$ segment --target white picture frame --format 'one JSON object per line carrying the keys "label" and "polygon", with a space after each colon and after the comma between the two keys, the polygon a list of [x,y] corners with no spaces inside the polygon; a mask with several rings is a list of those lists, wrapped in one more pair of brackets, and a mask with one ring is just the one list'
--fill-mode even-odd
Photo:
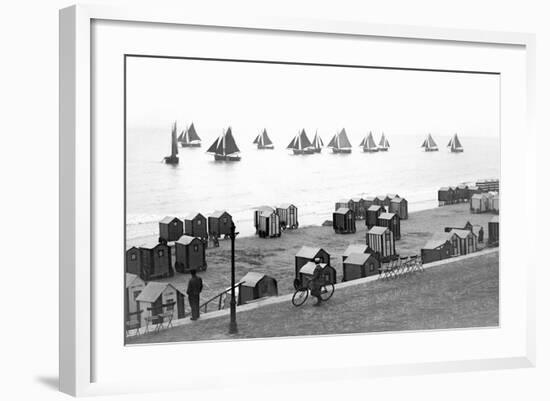
{"label": "white picture frame", "polygon": [[[94,267],[102,258],[94,244],[94,237],[107,223],[99,217],[103,212],[103,206],[97,202],[97,193],[104,193],[103,181],[97,178],[98,154],[103,147],[94,142],[92,127],[94,115],[92,77],[96,62],[92,40],[93,24],[97,21],[128,23],[148,24],[201,27],[205,29],[229,29],[253,34],[263,32],[340,38],[345,41],[366,38],[428,42],[441,47],[453,45],[518,49],[516,71],[511,68],[503,76],[503,85],[521,89],[521,99],[510,99],[515,93],[503,92],[503,109],[515,114],[514,106],[521,106],[517,119],[503,122],[502,138],[507,138],[512,129],[521,129],[526,141],[533,141],[532,115],[534,108],[534,36],[530,34],[368,24],[358,21],[323,21],[265,17],[235,13],[218,15],[214,12],[206,15],[186,9],[166,9],[151,7],[114,8],[107,6],[79,5],[60,10],[60,347],[60,390],[73,395],[87,395],[173,389],[198,389],[207,378],[215,379],[218,386],[231,386],[244,372],[259,383],[268,382],[267,375],[277,375],[291,383],[295,379],[296,368],[286,369],[283,363],[264,369],[252,370],[243,366],[222,377],[196,373],[186,381],[174,382],[173,377],[143,381],[125,375],[124,363],[131,363],[144,358],[165,358],[166,354],[204,352],[208,349],[220,360],[231,358],[244,350],[256,353],[268,341],[275,350],[280,343],[287,347],[294,348],[299,340],[304,347],[328,346],[341,347],[340,337],[314,337],[305,342],[299,339],[245,341],[234,344],[229,342],[137,347],[129,351],[123,348],[122,323],[111,332],[98,336],[96,326],[102,324],[103,315],[95,305],[94,292],[103,282],[105,276],[94,274]],[[534,318],[535,313],[532,251],[522,255],[511,247],[501,253],[501,261],[519,264],[524,268],[515,282],[519,304],[512,320],[504,316],[511,310],[505,284],[510,282],[506,268],[502,267],[501,327],[491,330],[464,330],[418,333],[399,333],[377,334],[381,340],[394,335],[397,358],[378,359],[373,355],[370,361],[335,355],[323,369],[299,368],[301,381],[347,375],[359,379],[373,376],[534,366],[535,358]],[[503,211],[515,204],[524,227],[535,232],[535,219],[528,217],[533,213],[524,191],[513,200],[506,199],[507,189],[518,185],[535,187],[535,149],[518,149],[517,158],[522,162],[508,168],[505,155],[508,150],[503,142]],[[424,359],[406,348],[400,348],[400,342],[436,344],[441,337],[446,340],[493,344],[495,348],[476,349],[463,358],[441,354],[442,361],[431,358]],[[114,334],[114,343],[122,345],[117,354],[106,352],[105,338]],[[119,370],[119,378],[100,371],[106,360]],[[119,167],[112,154],[101,154],[102,163],[109,163],[110,158]],[[501,248],[511,243],[503,230]],[[510,337],[498,337],[499,333],[510,329]],[[347,342],[360,341],[361,336],[348,337]],[[531,250],[535,245],[520,241],[521,245]],[[514,224],[511,220],[506,229],[512,232]],[[474,59],[464,63],[475,65]],[[505,211],[500,219],[507,219]]]}

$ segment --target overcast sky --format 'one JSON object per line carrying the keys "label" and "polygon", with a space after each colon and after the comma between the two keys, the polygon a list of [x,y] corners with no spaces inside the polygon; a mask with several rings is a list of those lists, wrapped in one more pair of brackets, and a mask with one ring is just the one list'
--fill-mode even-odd
{"label": "overcast sky", "polygon": [[341,67],[297,66],[209,61],[129,58],[127,64],[127,112],[129,128],[168,128],[175,119],[180,127],[193,121],[204,132],[220,132],[229,125],[250,136],[266,126],[273,139],[289,140],[302,126],[310,132],[316,129],[325,136],[343,127],[359,136],[368,131],[405,135],[423,135],[430,132],[440,136],[457,132],[460,136],[497,137],[499,130],[499,77],[492,75],[345,68]]}

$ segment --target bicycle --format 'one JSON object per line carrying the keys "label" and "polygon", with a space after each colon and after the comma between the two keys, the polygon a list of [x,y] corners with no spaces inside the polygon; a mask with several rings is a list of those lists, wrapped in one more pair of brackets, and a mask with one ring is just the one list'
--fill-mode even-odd
{"label": "bicycle", "polygon": [[[307,299],[309,295],[310,291],[309,285],[303,286],[299,280],[295,278],[294,284],[295,290],[296,290],[292,298],[292,304],[297,307],[303,305]],[[322,301],[328,301],[332,296],[334,292],[334,284],[328,283],[321,286],[320,291],[320,297]]]}

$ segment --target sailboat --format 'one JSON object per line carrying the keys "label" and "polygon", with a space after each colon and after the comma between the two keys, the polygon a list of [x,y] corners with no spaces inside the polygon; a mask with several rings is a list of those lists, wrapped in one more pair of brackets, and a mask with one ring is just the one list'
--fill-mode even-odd
{"label": "sailboat", "polygon": [[315,151],[312,144],[306,134],[305,130],[303,128],[302,131],[298,133],[287,147],[287,149],[292,149],[294,154],[313,154]]}
{"label": "sailboat", "polygon": [[324,145],[324,144],[321,138],[316,131],[314,138],[313,139],[313,144],[314,152],[316,153],[320,153],[322,148]]}
{"label": "sailboat", "polygon": [[456,132],[449,142],[447,146],[449,149],[450,147],[451,152],[458,153],[463,152],[464,150],[461,143],[458,138]]}
{"label": "sailboat", "polygon": [[369,134],[363,138],[363,139],[359,145],[359,146],[363,148],[363,152],[367,152],[371,153],[374,152],[378,152],[379,149],[376,144],[373,137],[372,132],[369,132]]}
{"label": "sailboat", "polygon": [[220,135],[207,151],[207,153],[214,154],[215,160],[218,161],[240,161],[241,159],[240,154],[239,156],[240,151],[236,143],[232,133],[231,127],[230,127],[221,135]]}
{"label": "sailboat", "polygon": [[256,144],[258,149],[274,149],[274,146],[270,138],[268,137],[266,129],[264,129],[262,133],[257,136],[252,144]]}
{"label": "sailboat", "polygon": [[333,153],[351,153],[352,146],[347,136],[347,134],[344,127],[339,133],[335,134],[327,146],[328,148],[332,148]]}
{"label": "sailboat", "polygon": [[179,141],[182,147],[201,147],[201,140],[197,133],[193,123],[186,129],[186,130],[182,132],[178,138],[178,143]]}
{"label": "sailboat", "polygon": [[439,150],[436,143],[435,142],[430,133],[428,135],[421,145],[421,147],[423,147],[426,152],[438,151]]}
{"label": "sailboat", "polygon": [[380,140],[378,146],[379,151],[388,151],[390,145],[384,133],[383,132]]}
{"label": "sailboat", "polygon": [[164,162],[167,164],[178,164],[179,162],[178,154],[177,139],[177,131],[176,122],[174,122],[172,126],[171,139],[171,155],[164,158]]}

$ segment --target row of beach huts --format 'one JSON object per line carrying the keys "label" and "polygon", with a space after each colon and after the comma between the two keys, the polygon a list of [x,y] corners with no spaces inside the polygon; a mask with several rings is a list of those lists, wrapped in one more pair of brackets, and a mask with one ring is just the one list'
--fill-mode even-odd
{"label": "row of beach huts", "polygon": [[[495,210],[498,212],[499,207],[498,200],[498,195],[500,188],[500,184],[499,179],[482,179],[484,180],[479,180],[474,183],[464,183],[454,186],[441,187],[438,191],[438,201],[440,206],[466,202],[470,202],[471,204],[471,209],[477,212],[481,207],[478,200],[480,195],[487,197],[492,197],[496,199],[494,205],[489,205],[488,210]],[[474,203],[470,201],[474,198]]]}

